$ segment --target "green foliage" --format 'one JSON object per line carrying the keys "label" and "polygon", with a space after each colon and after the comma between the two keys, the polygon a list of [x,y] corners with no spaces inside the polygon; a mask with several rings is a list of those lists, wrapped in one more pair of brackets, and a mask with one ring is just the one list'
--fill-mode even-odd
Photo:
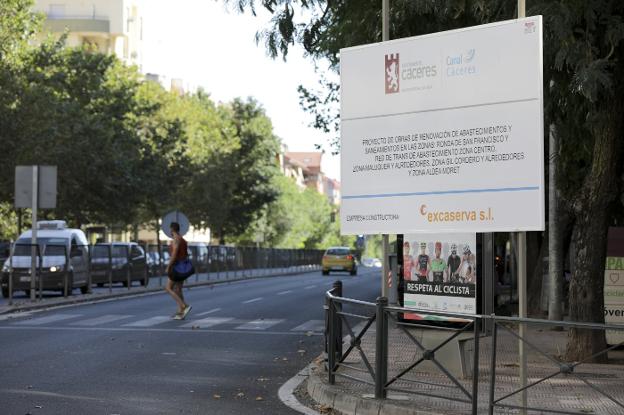
{"label": "green foliage", "polygon": [[34,34],[41,26],[42,16],[32,12],[33,0],[2,0],[0,7],[0,62],[15,61]]}
{"label": "green foliage", "polygon": [[313,190],[308,188],[301,190],[291,178],[280,175],[273,178],[273,184],[278,191],[279,195],[275,201],[267,205],[260,216],[239,240],[240,244],[251,244],[257,241],[262,241],[263,246],[286,248],[316,248],[321,249],[330,246],[340,245],[353,246],[355,238],[351,236],[341,236],[339,222],[331,219],[339,215],[333,214],[335,209],[329,202],[326,197]]}

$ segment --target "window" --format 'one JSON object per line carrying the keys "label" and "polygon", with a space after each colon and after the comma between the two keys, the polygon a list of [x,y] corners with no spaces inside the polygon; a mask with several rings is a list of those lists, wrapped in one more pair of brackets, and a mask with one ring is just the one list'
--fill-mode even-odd
{"label": "window", "polygon": [[[67,244],[68,242],[66,238],[38,238],[37,242],[39,246],[40,253],[43,254],[45,248],[45,256],[65,256]],[[15,256],[31,256],[31,246],[32,242],[31,238],[22,238],[17,240],[15,247]]]}
{"label": "window", "polygon": [[144,255],[142,248],[136,245],[133,245],[131,251],[133,259],[134,258],[139,257],[143,257]]}
{"label": "window", "polygon": [[49,7],[49,11],[48,16],[52,18],[59,18],[65,16],[65,4],[50,4]]}

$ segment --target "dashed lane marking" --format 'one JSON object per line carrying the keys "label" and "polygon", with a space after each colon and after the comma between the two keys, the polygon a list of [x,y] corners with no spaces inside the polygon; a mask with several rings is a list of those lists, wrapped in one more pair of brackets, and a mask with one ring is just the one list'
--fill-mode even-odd
{"label": "dashed lane marking", "polygon": [[186,328],[186,327],[195,328],[208,328],[229,322],[235,319],[234,318],[226,317],[209,317],[204,319],[194,320],[188,323],[182,325],[181,327]]}
{"label": "dashed lane marking", "polygon": [[19,321],[11,324],[17,325],[34,326],[46,324],[53,322],[57,322],[65,320],[77,318],[82,317],[82,314],[54,314],[32,319]]}
{"label": "dashed lane marking", "polygon": [[221,308],[217,308],[204,312],[196,314],[198,316],[202,316],[210,314],[217,312],[221,310]]}
{"label": "dashed lane marking", "polygon": [[265,330],[280,323],[284,321],[283,319],[258,319],[245,323],[235,328],[241,330]]}
{"label": "dashed lane marking", "polygon": [[242,302],[242,304],[247,304],[260,301],[263,300],[263,297],[259,297],[257,298],[256,298],[248,300]]}
{"label": "dashed lane marking", "polygon": [[134,316],[130,315],[119,315],[111,314],[85,320],[82,320],[70,323],[70,325],[77,326],[96,326],[110,323],[115,321],[127,319]]}

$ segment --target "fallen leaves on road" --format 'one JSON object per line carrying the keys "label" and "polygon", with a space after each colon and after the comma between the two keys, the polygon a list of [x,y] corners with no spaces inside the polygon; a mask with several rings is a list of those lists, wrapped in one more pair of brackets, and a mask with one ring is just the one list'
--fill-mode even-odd
{"label": "fallen leaves on road", "polygon": [[259,377],[261,378],[256,379],[260,382],[264,382],[269,380],[269,378]]}
{"label": "fallen leaves on road", "polygon": [[215,394],[213,396],[214,399],[221,399],[221,395]]}
{"label": "fallen leaves on road", "polygon": [[241,398],[245,396],[245,394],[243,392],[239,392],[236,396],[236,397]]}
{"label": "fallen leaves on road", "polygon": [[263,397],[259,396],[254,400],[259,401],[263,401],[264,399]]}

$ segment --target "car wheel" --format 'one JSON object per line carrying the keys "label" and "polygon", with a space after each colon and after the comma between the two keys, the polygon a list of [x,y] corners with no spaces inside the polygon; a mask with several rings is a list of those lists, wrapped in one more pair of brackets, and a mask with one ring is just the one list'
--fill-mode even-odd
{"label": "car wheel", "polygon": [[8,287],[2,287],[2,294],[3,298],[9,298],[9,291]]}
{"label": "car wheel", "polygon": [[123,287],[127,288],[128,286],[128,281],[126,280],[125,279],[122,283]]}
{"label": "car wheel", "polygon": [[322,270],[322,275],[329,275],[330,271],[329,273],[329,270]]}
{"label": "car wheel", "polygon": [[27,298],[31,298],[30,297],[31,290],[29,289],[28,289],[24,290],[24,291]]}
{"label": "car wheel", "polygon": [[82,294],[87,294],[89,292],[89,288],[88,285],[87,285],[80,287],[80,290]]}
{"label": "car wheel", "polygon": [[97,287],[99,287],[100,288],[104,286],[104,283],[97,283]]}
{"label": "car wheel", "polygon": [[149,277],[146,277],[140,280],[140,285],[144,287],[148,285],[149,283]]}

